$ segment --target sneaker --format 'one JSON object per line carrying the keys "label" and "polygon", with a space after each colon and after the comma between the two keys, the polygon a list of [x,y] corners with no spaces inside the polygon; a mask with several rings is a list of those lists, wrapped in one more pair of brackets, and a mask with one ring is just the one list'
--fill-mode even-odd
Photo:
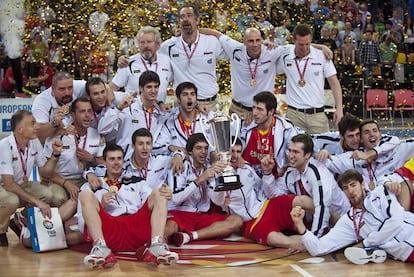
{"label": "sneaker", "polygon": [[352,263],[362,265],[360,264],[365,264],[371,261],[371,262],[378,263],[382,263],[386,260],[387,256],[387,254],[384,250],[376,249],[367,249],[356,247],[349,247],[345,249],[344,254],[347,259]]}
{"label": "sneaker", "polygon": [[100,244],[98,244],[93,246],[91,250],[89,255],[85,256],[84,260],[84,264],[89,268],[91,269],[102,268],[109,268],[113,266],[114,266],[117,261],[115,257],[111,251],[108,247]]}
{"label": "sneaker", "polygon": [[19,213],[19,215],[18,216],[18,212],[16,212],[14,218],[10,220],[9,224],[9,228],[16,234],[19,239],[21,235],[21,230],[24,225],[23,222],[23,220],[24,219],[18,218],[23,216]]}
{"label": "sneaker", "polygon": [[178,254],[174,252],[169,251],[168,245],[164,243],[160,243],[162,244],[153,244],[150,248],[146,248],[143,253],[143,258],[142,260],[147,263],[153,265],[158,265],[160,264],[169,266],[175,264],[178,260]]}
{"label": "sneaker", "polygon": [[2,233],[1,235],[0,233],[0,247],[7,247],[8,245],[8,241],[6,233]]}
{"label": "sneaker", "polygon": [[[170,244],[172,244],[178,247],[180,247],[189,242],[189,235],[185,233],[181,232],[177,232],[170,236],[168,240]],[[186,237],[186,236],[188,236],[187,240]]]}

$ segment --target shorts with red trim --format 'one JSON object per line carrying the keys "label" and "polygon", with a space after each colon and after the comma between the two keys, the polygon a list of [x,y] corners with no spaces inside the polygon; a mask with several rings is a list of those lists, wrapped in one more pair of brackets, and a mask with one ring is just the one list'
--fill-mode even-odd
{"label": "shorts with red trim", "polygon": [[[99,215],[101,219],[104,238],[108,247],[113,251],[136,251],[141,246],[151,239],[151,227],[150,220],[152,212],[148,206],[147,200],[142,207],[137,212],[133,214],[117,216],[113,216],[105,211],[101,204],[100,205]],[[87,226],[85,225],[84,236],[87,241],[88,233]]]}
{"label": "shorts with red trim", "polygon": [[[261,217],[259,216],[258,218],[245,222],[242,227],[242,234],[246,237],[256,241],[261,244],[267,245],[267,238],[270,232],[275,231],[273,232],[290,231],[297,232],[294,224],[291,218],[290,214],[292,207],[292,203],[296,195],[292,194],[280,196],[270,199],[268,204],[266,208]],[[258,219],[258,221],[251,232],[252,227]]]}
{"label": "shorts with red trim", "polygon": [[219,221],[223,221],[229,217],[229,215],[226,215],[214,213],[209,214],[207,213],[199,213],[174,210],[168,212],[168,219],[176,222],[178,226],[180,231],[183,232],[189,233],[193,231],[199,230],[209,226],[214,223]]}

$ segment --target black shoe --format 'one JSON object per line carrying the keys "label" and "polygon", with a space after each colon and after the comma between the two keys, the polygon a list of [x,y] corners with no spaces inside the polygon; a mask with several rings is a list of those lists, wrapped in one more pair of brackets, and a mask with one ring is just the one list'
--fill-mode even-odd
{"label": "black shoe", "polygon": [[16,224],[16,219],[14,218],[10,220],[9,225],[10,229],[16,234],[19,239],[20,239],[21,229],[17,223]]}
{"label": "black shoe", "polygon": [[8,241],[6,233],[2,233],[1,235],[0,233],[0,247],[7,247],[8,245]]}

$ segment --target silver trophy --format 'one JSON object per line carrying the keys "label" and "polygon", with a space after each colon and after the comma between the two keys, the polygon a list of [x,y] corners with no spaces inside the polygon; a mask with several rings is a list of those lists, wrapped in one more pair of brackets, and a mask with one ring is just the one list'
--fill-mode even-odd
{"label": "silver trophy", "polygon": [[[230,148],[234,146],[238,135],[240,120],[237,114],[233,113],[230,117],[221,113],[216,113],[215,117],[207,122],[202,120],[200,125],[203,133],[207,141],[212,148],[215,148],[215,150],[218,154],[220,160],[225,161],[227,165],[223,172],[219,174],[216,180],[216,184],[215,191],[224,191],[233,190],[241,188],[240,178],[237,174],[235,170],[230,164],[231,155],[230,152]],[[212,135],[214,142],[214,144],[209,140],[204,128],[204,125],[208,125],[212,131]],[[233,142],[232,140],[231,131],[231,124],[236,124],[236,134]]]}

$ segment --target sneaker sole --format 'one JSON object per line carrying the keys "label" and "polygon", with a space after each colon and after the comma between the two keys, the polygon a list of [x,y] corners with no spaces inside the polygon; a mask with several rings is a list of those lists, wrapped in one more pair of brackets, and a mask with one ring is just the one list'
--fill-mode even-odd
{"label": "sneaker sole", "polygon": [[383,250],[377,250],[373,251],[373,253],[369,255],[367,254],[365,249],[356,247],[350,247],[345,249],[344,254],[347,259],[352,263],[360,265],[366,264],[371,261],[371,262],[378,263],[382,263],[386,260],[387,256],[386,252]]}
{"label": "sneaker sole", "polygon": [[160,264],[168,266],[173,265],[178,261],[178,254],[171,252],[171,253],[164,256],[158,256],[157,258],[157,262]]}
{"label": "sneaker sole", "polygon": [[116,259],[112,257],[109,257],[106,261],[105,258],[100,257],[86,256],[84,259],[84,264],[90,269],[106,268],[110,268],[114,266],[116,263]]}

